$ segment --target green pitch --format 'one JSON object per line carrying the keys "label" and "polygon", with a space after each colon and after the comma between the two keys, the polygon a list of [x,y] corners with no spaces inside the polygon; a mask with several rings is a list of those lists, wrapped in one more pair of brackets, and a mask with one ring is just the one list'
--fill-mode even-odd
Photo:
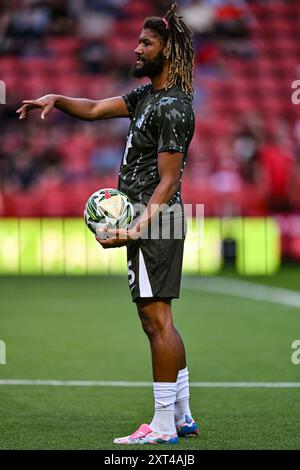
{"label": "green pitch", "polygon": [[[148,342],[141,329],[134,306],[131,302],[126,277],[44,278],[0,278],[0,340],[6,341],[7,365],[0,365],[0,380],[11,379],[133,381],[151,381],[151,366]],[[191,382],[300,382],[300,365],[293,365],[291,361],[293,340],[300,339],[300,309],[281,304],[183,288],[181,300],[174,301],[174,319],[186,343]],[[0,449],[129,449],[112,443],[114,437],[128,434],[152,418],[153,400],[151,387],[138,388],[112,387],[65,387],[17,385],[0,385]],[[203,431],[197,439],[181,440],[178,446],[160,446],[155,449],[300,449],[299,417],[300,411],[299,388],[191,388],[191,408]],[[274,277],[249,279],[251,281],[300,291],[299,268],[286,268]]]}

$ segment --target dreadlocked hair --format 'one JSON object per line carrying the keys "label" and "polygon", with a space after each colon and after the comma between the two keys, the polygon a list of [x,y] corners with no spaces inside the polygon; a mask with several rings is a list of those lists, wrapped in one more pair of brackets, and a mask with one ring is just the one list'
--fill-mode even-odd
{"label": "dreadlocked hair", "polygon": [[181,86],[182,90],[192,96],[194,92],[193,83],[193,76],[194,54],[191,32],[184,22],[182,17],[176,14],[177,3],[173,3],[171,7],[166,14],[164,18],[156,17],[147,18],[144,23],[143,28],[152,30],[160,36],[166,45],[166,57],[169,62],[169,67],[167,83],[165,85],[166,90],[177,84]]}

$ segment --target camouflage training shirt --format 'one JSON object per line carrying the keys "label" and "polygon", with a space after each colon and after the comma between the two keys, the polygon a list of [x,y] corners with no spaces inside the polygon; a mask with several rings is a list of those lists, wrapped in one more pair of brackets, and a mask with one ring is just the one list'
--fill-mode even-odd
{"label": "camouflage training shirt", "polygon": [[[147,204],[160,180],[157,165],[157,158],[159,152],[174,151],[184,153],[181,175],[186,161],[187,151],[194,132],[194,114],[192,106],[192,98],[184,92],[177,85],[167,90],[155,90],[150,83],[139,87],[122,96],[127,106],[131,123],[128,133],[126,145],[119,173],[119,190],[125,193],[133,203]],[[170,205],[181,202],[181,177],[180,184],[176,193],[168,203]]]}

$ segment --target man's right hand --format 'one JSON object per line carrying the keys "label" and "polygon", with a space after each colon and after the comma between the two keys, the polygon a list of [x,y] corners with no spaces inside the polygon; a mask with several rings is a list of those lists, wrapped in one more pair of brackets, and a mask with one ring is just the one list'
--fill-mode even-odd
{"label": "man's right hand", "polygon": [[57,99],[57,95],[51,94],[49,94],[35,100],[23,100],[23,106],[16,111],[17,114],[19,114],[19,119],[24,119],[27,117],[27,113],[32,110],[35,109],[42,108],[43,110],[41,114],[41,119],[45,119],[48,113],[52,110],[55,105]]}

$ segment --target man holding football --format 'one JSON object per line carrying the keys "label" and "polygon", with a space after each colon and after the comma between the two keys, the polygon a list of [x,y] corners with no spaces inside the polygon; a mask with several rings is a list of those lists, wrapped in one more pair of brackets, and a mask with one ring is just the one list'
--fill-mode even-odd
{"label": "man holding football", "polygon": [[[42,108],[42,120],[54,107],[78,119],[93,121],[121,117],[130,117],[131,123],[119,174],[119,190],[126,194],[132,203],[146,206],[133,228],[106,233],[107,239],[100,235],[97,239],[104,248],[113,248],[126,245],[130,288],[133,300],[136,304],[142,326],[150,342],[152,359],[155,411],[151,424],[142,424],[133,434],[115,439],[116,444],[141,444],[178,443],[178,436],[195,436],[199,431],[198,426],[192,417],[189,405],[189,378],[183,342],[173,323],[171,306],[172,298],[179,298],[185,231],[183,227],[181,237],[174,237],[174,226],[178,223],[185,226],[181,193],[181,178],[189,145],[194,132],[194,115],[192,106],[193,90],[193,48],[191,34],[181,17],[176,15],[176,5],[174,3],[164,18],[154,17],[146,18],[135,52],[137,59],[133,72],[134,77],[149,77],[151,81],[122,96],[97,101],[72,98],[56,95],[47,95],[36,100],[23,100],[23,106],[17,111],[20,119],[25,119],[29,110]],[[173,230],[170,237],[159,236],[154,238],[143,236],[156,219],[160,228],[166,219],[171,220]],[[173,211],[172,206],[182,210]],[[164,212],[158,209],[163,206]]]}

